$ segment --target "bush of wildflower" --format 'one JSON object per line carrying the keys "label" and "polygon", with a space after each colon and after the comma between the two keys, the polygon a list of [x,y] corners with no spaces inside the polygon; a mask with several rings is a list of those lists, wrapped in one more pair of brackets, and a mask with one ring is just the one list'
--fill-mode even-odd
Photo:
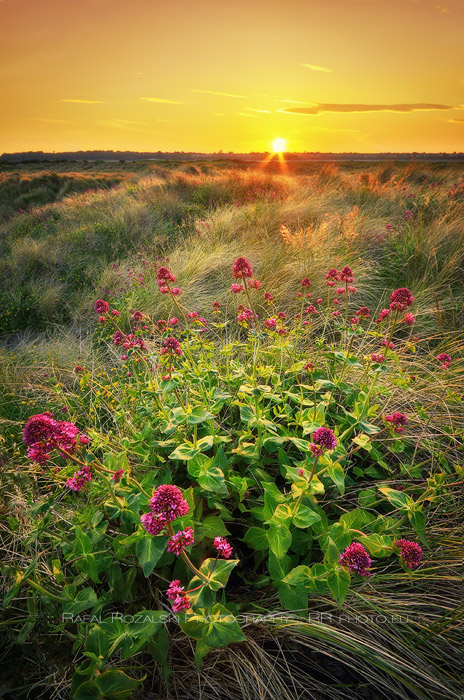
{"label": "bush of wildflower", "polygon": [[[215,301],[208,320],[189,307],[173,272],[164,265],[157,269],[159,292],[170,300],[171,314],[167,319],[152,318],[141,309],[131,311],[129,323],[122,323],[118,306],[100,298],[93,304],[98,322],[97,341],[112,368],[106,377],[96,377],[87,366],[77,365],[67,395],[68,416],[61,420],[48,410],[28,418],[23,435],[29,461],[36,465],[38,485],[48,495],[32,505],[29,513],[40,520],[40,533],[51,566],[48,580],[38,573],[39,552],[27,568],[13,572],[4,603],[43,611],[69,633],[77,660],[70,691],[74,699],[128,697],[144,680],[134,658],[150,654],[166,679],[169,674],[170,632],[179,629],[193,641],[197,668],[211,651],[247,639],[239,614],[251,609],[254,590],[272,590],[281,609],[295,619],[306,617],[314,596],[328,594],[341,609],[348,595],[368,579],[373,588],[385,566],[406,572],[412,581],[427,556],[427,511],[453,471],[445,463],[440,474],[430,474],[417,435],[426,410],[405,397],[415,382],[414,296],[408,288],[392,290],[387,308],[375,309],[357,305],[354,272],[347,266],[327,271],[324,289],[313,289],[307,276],[294,291],[300,310],[291,318],[280,310],[271,290],[263,289],[249,260],[239,256],[230,270],[234,319]],[[448,372],[453,360],[446,352],[432,358],[439,372]],[[73,514],[59,534],[52,523],[61,512]]]}

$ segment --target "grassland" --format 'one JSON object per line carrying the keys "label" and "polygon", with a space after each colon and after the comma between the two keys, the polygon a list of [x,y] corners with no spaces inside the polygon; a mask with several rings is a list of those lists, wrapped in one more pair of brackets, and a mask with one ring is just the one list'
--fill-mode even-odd
{"label": "grassland", "polygon": [[[464,503],[462,496],[464,268],[464,168],[456,164],[297,164],[288,173],[225,162],[189,164],[60,164],[45,173],[39,165],[2,168],[0,176],[0,262],[2,529],[5,592],[3,690],[19,698],[117,697],[97,682],[100,671],[128,673],[137,697],[196,699],[380,698],[446,700],[462,694]],[[188,490],[200,550],[193,557],[199,567],[214,529],[229,536],[241,561],[227,586],[227,610],[250,617],[219,644],[207,633],[199,640],[188,625],[167,623],[168,636],[133,652],[118,645],[96,675],[85,675],[82,664],[92,658],[96,638],[102,649],[115,630],[83,623],[71,628],[57,621],[70,594],[97,596],[82,610],[165,608],[164,581],[189,573],[165,553],[157,568],[148,566],[138,508],[147,507],[141,495],[161,482]],[[61,412],[93,441],[81,459],[103,470],[83,494],[68,494],[63,485],[74,471],[57,457],[46,469],[29,459],[21,436],[27,418],[43,411]],[[260,519],[263,508],[316,506],[323,526],[307,525],[314,539],[307,551],[299,540],[284,552],[269,533],[278,522]],[[324,464],[334,479],[321,476],[322,492],[299,496],[296,469],[312,464],[306,437],[320,424],[332,426],[343,448]],[[146,324],[146,357],[123,359],[112,341],[113,320],[94,314],[94,299],[108,301],[124,334],[133,331],[133,310],[141,310]],[[338,554],[357,535],[377,560],[373,578],[353,578],[344,590],[329,539]],[[374,322],[396,288],[409,288],[414,296],[414,327],[386,328]],[[351,267],[356,289],[338,321],[326,282],[327,270]],[[425,560],[417,572],[399,568],[387,558],[398,536],[421,541]],[[241,255],[249,259],[262,286],[249,297],[231,295],[232,263]],[[177,315],[184,358],[168,368],[160,352],[164,329],[157,321]],[[252,307],[261,321],[274,317],[285,331],[280,339],[256,322],[237,323],[237,303]],[[320,294],[324,310],[303,327],[301,279],[311,278],[312,305]],[[182,291],[178,308],[172,294],[159,294],[159,266],[172,270]],[[389,431],[384,414],[396,410],[410,417],[404,437]],[[203,438],[215,472],[203,473],[194,449]],[[382,350],[381,340],[394,338],[394,349],[378,366],[365,359]],[[371,309],[369,322],[349,326],[348,317],[363,305]],[[251,527],[266,533],[270,547],[256,547],[246,533]],[[124,471],[122,486],[106,486],[104,468]],[[199,428],[183,414],[191,401],[197,407]],[[208,319],[209,335],[195,319],[189,326],[188,311]],[[310,379],[301,374],[308,359],[317,367]],[[309,605],[310,619],[288,612]],[[436,359],[443,352],[452,358],[445,370]],[[119,676],[122,698],[133,687]],[[264,290],[273,293],[270,306],[261,298]],[[302,568],[312,580],[301,587]],[[327,571],[340,577],[326,586]],[[102,558],[101,549],[113,553],[112,561]],[[316,463],[307,481],[314,485]]]}

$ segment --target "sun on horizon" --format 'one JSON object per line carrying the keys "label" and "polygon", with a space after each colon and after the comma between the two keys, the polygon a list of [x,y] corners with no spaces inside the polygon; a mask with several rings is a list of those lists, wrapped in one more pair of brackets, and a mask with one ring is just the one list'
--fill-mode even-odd
{"label": "sun on horizon", "polygon": [[287,151],[287,140],[283,138],[277,137],[272,142],[272,149],[273,153],[282,153]]}

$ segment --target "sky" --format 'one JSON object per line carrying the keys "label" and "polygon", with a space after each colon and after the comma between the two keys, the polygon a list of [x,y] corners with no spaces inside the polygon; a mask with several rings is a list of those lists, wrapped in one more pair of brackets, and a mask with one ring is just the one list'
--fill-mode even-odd
{"label": "sky", "polygon": [[229,152],[269,151],[275,137],[286,139],[288,151],[378,152],[389,151],[464,152],[464,0],[401,0],[0,0],[0,152],[111,149],[116,150]]}

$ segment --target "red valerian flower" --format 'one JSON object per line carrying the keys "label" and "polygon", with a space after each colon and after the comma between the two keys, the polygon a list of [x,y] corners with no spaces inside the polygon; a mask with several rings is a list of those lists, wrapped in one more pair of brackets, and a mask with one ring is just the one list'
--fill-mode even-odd
{"label": "red valerian flower", "polygon": [[160,351],[162,355],[166,354],[182,356],[183,354],[179,341],[174,337],[170,337],[164,340],[163,345]]}
{"label": "red valerian flower", "polygon": [[337,439],[334,433],[331,429],[324,427],[319,427],[311,435],[312,442],[310,444],[310,449],[314,456],[319,456],[323,454],[324,450],[333,450],[337,444]]}
{"label": "red valerian flower", "polygon": [[441,353],[436,357],[437,361],[441,363],[440,365],[441,369],[448,369],[450,366],[452,360],[451,356],[446,353]]}
{"label": "red valerian flower", "polygon": [[136,321],[138,321],[142,320],[143,316],[142,312],[138,311],[134,311],[133,315],[133,319]]}
{"label": "red valerian flower", "polygon": [[410,569],[416,569],[422,559],[423,553],[422,548],[415,542],[404,539],[400,539],[394,543],[400,550],[400,555],[403,560],[406,567]]}
{"label": "red valerian flower", "polygon": [[403,320],[406,324],[411,326],[414,325],[416,318],[414,314],[410,313],[406,313]]}
{"label": "red valerian flower", "polygon": [[334,281],[339,279],[338,271],[334,268],[331,268],[326,275],[325,279],[328,280]]}
{"label": "red valerian flower", "polygon": [[376,323],[381,323],[385,318],[389,316],[390,310],[391,309],[382,309],[380,313],[378,318],[376,319]]}
{"label": "red valerian flower", "polygon": [[411,292],[408,288],[399,288],[392,293],[390,299],[390,310],[405,311],[407,307],[411,306],[414,301],[414,297]]}
{"label": "red valerian flower", "polygon": [[304,278],[301,282],[301,286],[304,287],[309,287],[311,284],[311,280],[310,282],[309,278]]}
{"label": "red valerian flower", "polygon": [[366,577],[372,575],[368,568],[372,565],[372,561],[366,549],[360,543],[354,542],[345,549],[343,553],[340,554],[339,563],[343,566],[347,566],[350,572]]}
{"label": "red valerian flower", "polygon": [[67,479],[66,486],[75,492],[79,492],[84,486],[88,482],[92,481],[92,474],[89,466],[83,466],[82,468],[74,473],[73,477]]}
{"label": "red valerian flower", "polygon": [[315,366],[312,362],[309,362],[305,364],[303,368],[304,369],[308,372],[312,372],[313,371]]}
{"label": "red valerian flower", "polygon": [[44,413],[31,416],[26,423],[23,434],[23,439],[27,446],[31,446],[38,442],[44,442],[55,435],[58,423],[54,418],[53,414],[49,412],[44,412]]}
{"label": "red valerian flower", "polygon": [[99,314],[103,314],[107,313],[109,309],[109,305],[106,301],[102,300],[96,300],[94,304],[94,308],[95,312]]}
{"label": "red valerian flower", "polygon": [[225,538],[218,536],[213,540],[213,545],[217,551],[219,555],[226,559],[230,558],[232,554],[232,547]]}
{"label": "red valerian flower", "polygon": [[85,368],[79,365],[78,365],[74,367],[74,373],[80,373],[85,372]]}
{"label": "red valerian flower", "polygon": [[265,320],[265,324],[264,324],[266,329],[273,331],[277,329],[277,320],[274,318],[270,318]]}
{"label": "red valerian flower", "polygon": [[371,354],[371,361],[374,362],[379,363],[383,363],[385,360],[385,356],[382,354],[378,353],[375,353]]}
{"label": "red valerian flower", "polygon": [[170,484],[162,484],[154,490],[153,496],[150,500],[149,506],[152,513],[157,514],[162,514],[170,522],[189,513],[189,507],[187,502],[183,497],[182,492],[177,486]]}
{"label": "red valerian flower", "polygon": [[343,267],[340,273],[340,280],[348,283],[352,283],[353,281],[353,274],[352,269],[348,266],[344,266],[346,267]]}
{"label": "red valerian flower", "polygon": [[118,483],[123,475],[124,475],[124,470],[122,467],[114,472],[111,478],[111,479],[114,483]]}
{"label": "red valerian flower", "polygon": [[218,301],[214,301],[212,305],[213,311],[214,313],[218,313],[220,310],[221,306],[219,302]]}
{"label": "red valerian flower", "polygon": [[393,414],[384,416],[384,421],[391,423],[396,433],[400,433],[404,431],[404,426],[406,426],[408,421],[407,416],[399,412],[394,412]]}
{"label": "red valerian flower", "polygon": [[249,261],[244,257],[240,257],[235,260],[233,267],[233,276],[238,279],[239,278],[243,279],[246,278],[253,278],[253,270]]}
{"label": "red valerian flower", "polygon": [[172,607],[173,612],[177,613],[182,612],[190,608],[190,602],[188,596],[185,591],[183,586],[180,585],[180,580],[173,580],[170,584],[166,593],[167,597],[171,601]]}
{"label": "red valerian flower", "polygon": [[261,285],[261,283],[259,280],[251,279],[248,284],[250,288],[253,288],[259,290]]}
{"label": "red valerian flower", "polygon": [[155,514],[150,512],[151,513],[146,513],[141,516],[140,520],[144,528],[148,533],[156,536],[160,534],[166,527],[168,521],[164,514],[160,513]]}
{"label": "red valerian flower", "polygon": [[264,300],[270,303],[273,301],[273,297],[271,293],[267,292],[265,292],[264,295]]}
{"label": "red valerian flower", "polygon": [[194,542],[194,531],[191,527],[187,527],[183,530],[179,531],[170,537],[167,542],[167,551],[171,552],[178,556],[183,552],[185,548],[193,544]]}
{"label": "red valerian flower", "polygon": [[368,307],[362,307],[357,311],[356,315],[363,318],[368,319],[370,318],[370,311]]}
{"label": "red valerian flower", "polygon": [[158,268],[157,273],[158,286],[168,286],[170,282],[175,283],[176,279],[175,275],[166,267],[162,266],[163,267]]}
{"label": "red valerian flower", "polygon": [[231,289],[234,294],[238,294],[242,292],[244,288],[243,285],[237,283],[234,283],[231,285]]}

